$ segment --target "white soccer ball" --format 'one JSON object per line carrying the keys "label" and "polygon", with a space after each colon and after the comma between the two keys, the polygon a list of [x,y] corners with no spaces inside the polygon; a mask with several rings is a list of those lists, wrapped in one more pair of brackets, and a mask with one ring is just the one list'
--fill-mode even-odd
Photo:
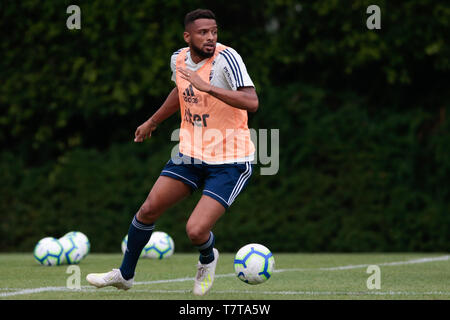
{"label": "white soccer ball", "polygon": [[33,252],[34,256],[38,263],[43,265],[50,266],[59,265],[63,263],[64,261],[63,248],[58,239],[51,237],[45,237],[38,242],[35,247]]}
{"label": "white soccer ball", "polygon": [[79,231],[72,231],[67,233],[61,238],[69,238],[73,239],[74,243],[78,247],[79,251],[82,255],[82,259],[86,257],[90,251],[90,242],[87,236],[83,233]]}
{"label": "white soccer ball", "polygon": [[161,231],[154,231],[149,241],[143,250],[143,254],[145,258],[161,259],[170,257],[174,252],[174,242],[172,238],[166,233]]}
{"label": "white soccer ball", "polygon": [[271,276],[273,272],[275,263],[273,255],[269,249],[261,244],[252,243],[244,246],[236,253],[234,261],[234,267],[236,276],[242,281],[249,284],[259,284],[268,280]]}
{"label": "white soccer ball", "polygon": [[68,236],[66,237],[60,237],[59,241],[63,248],[63,251],[64,263],[71,264],[77,264],[84,258],[86,250],[83,246],[79,246],[76,242],[76,238]]}

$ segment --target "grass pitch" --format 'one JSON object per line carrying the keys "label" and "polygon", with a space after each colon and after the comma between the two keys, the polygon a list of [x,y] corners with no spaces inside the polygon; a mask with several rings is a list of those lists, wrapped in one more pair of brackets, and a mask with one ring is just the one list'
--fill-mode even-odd
{"label": "grass pitch", "polygon": [[[197,297],[192,294],[193,278],[196,272],[197,254],[176,253],[171,257],[163,260],[141,259],[136,270],[135,285],[128,291],[120,291],[114,288],[97,289],[90,286],[85,279],[87,274],[93,272],[106,272],[121,265],[122,254],[103,254],[91,253],[79,264],[80,278],[80,289],[68,289],[67,283],[77,284],[69,279],[74,273],[67,273],[69,265],[54,266],[50,267],[39,265],[34,259],[32,253],[0,254],[0,299],[27,300],[198,300],[337,300],[376,300],[380,299],[423,300],[450,300],[450,257],[447,253],[406,254],[292,254],[275,252],[275,271],[269,280],[259,285],[249,285],[242,282],[234,275],[233,263],[234,255],[230,253],[221,253],[216,271],[215,283],[210,292],[204,297]],[[378,265],[380,272],[380,289],[368,289],[367,284],[369,278],[372,274],[367,272],[368,265]]]}

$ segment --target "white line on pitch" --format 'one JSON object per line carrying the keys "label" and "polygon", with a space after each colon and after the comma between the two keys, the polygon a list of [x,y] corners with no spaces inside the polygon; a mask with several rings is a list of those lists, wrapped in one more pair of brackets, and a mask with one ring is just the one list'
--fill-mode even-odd
{"label": "white line on pitch", "polygon": [[[66,287],[42,287],[38,288],[21,289],[17,291],[0,293],[0,297],[6,297],[19,295],[30,294],[45,292],[60,291],[75,292],[78,290],[69,289]],[[446,261],[450,259],[450,255],[436,257],[407,260],[405,261],[379,263],[375,265],[381,266],[394,266],[441,261]],[[347,270],[349,269],[364,268],[370,265],[366,264],[363,264],[361,265],[352,265],[322,268],[303,268],[283,269],[275,270],[274,272],[282,273],[280,272],[311,271],[315,270],[324,271]],[[193,281],[194,277],[185,277],[174,279],[160,280],[137,282],[133,283],[136,285],[142,285],[166,283]],[[222,278],[236,276],[232,273],[227,274],[216,275],[216,278]],[[82,286],[80,291],[86,291],[93,288],[89,286]],[[236,291],[239,292],[246,292],[244,291]],[[260,293],[259,291],[254,293]]]}
{"label": "white line on pitch", "polygon": [[312,271],[316,270],[321,271],[330,271],[347,270],[352,269],[365,268],[370,265],[387,266],[392,266],[405,265],[423,263],[441,261],[446,261],[450,260],[450,255],[444,255],[446,256],[428,258],[424,258],[408,260],[404,261],[392,262],[378,263],[368,264],[352,265],[333,267],[308,268],[279,269],[274,271],[275,272],[303,271]]}

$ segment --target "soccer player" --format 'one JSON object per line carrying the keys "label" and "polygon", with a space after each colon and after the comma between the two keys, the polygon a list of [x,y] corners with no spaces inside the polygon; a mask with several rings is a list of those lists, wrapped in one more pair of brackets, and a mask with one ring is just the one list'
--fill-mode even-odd
{"label": "soccer player", "polygon": [[198,9],[188,13],[185,17],[184,39],[189,46],[174,52],[171,58],[172,79],[176,85],[160,108],[135,131],[135,142],[141,142],[150,137],[159,124],[180,109],[181,116],[179,153],[168,161],[152,188],[148,196],[132,220],[128,233],[128,243],[120,268],[104,273],[87,275],[87,281],[97,287],[112,286],[126,290],[132,286],[136,267],[141,251],[150,239],[156,221],[164,211],[197,189],[202,188],[202,196],[187,221],[186,232],[192,244],[199,249],[199,258],[193,291],[194,295],[205,295],[212,286],[219,253],[215,246],[215,237],[211,230],[215,224],[246,186],[252,173],[252,164],[255,148],[251,140],[247,122],[248,112],[255,112],[258,108],[258,99],[253,83],[239,54],[233,49],[217,42],[218,27],[214,13],[210,10]]}

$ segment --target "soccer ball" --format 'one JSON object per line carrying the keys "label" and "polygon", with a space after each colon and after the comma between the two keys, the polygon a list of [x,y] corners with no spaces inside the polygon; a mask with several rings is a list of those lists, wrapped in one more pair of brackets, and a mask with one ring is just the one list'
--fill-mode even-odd
{"label": "soccer ball", "polygon": [[149,241],[143,250],[143,254],[145,258],[161,259],[170,257],[174,252],[174,241],[167,233],[159,231],[154,231]]}
{"label": "soccer ball", "polygon": [[79,231],[72,231],[67,233],[61,238],[71,238],[76,246],[77,246],[81,255],[81,259],[84,259],[90,251],[90,242],[87,236],[83,233]]}
{"label": "soccer ball", "polygon": [[63,248],[63,252],[64,262],[68,264],[77,264],[83,259],[85,255],[83,254],[87,251],[83,247],[78,245],[75,241],[76,239],[73,237],[68,236],[70,237],[60,237],[59,241]]}
{"label": "soccer ball", "polygon": [[63,248],[58,239],[51,237],[45,237],[39,241],[36,245],[34,249],[34,256],[38,263],[43,265],[50,266],[59,265],[63,263],[64,261]]}
{"label": "soccer ball", "polygon": [[234,267],[236,276],[242,281],[249,284],[259,284],[265,282],[270,278],[274,268],[275,261],[271,251],[266,247],[260,244],[252,243],[244,246],[236,253],[234,261]]}
{"label": "soccer ball", "polygon": [[[173,240],[167,233],[159,231],[154,231],[152,235],[148,242],[143,249],[139,257],[146,258],[161,259],[166,258],[170,256],[174,253],[174,244]],[[128,234],[123,239],[121,245],[122,252],[124,255],[127,248],[128,238]]]}

